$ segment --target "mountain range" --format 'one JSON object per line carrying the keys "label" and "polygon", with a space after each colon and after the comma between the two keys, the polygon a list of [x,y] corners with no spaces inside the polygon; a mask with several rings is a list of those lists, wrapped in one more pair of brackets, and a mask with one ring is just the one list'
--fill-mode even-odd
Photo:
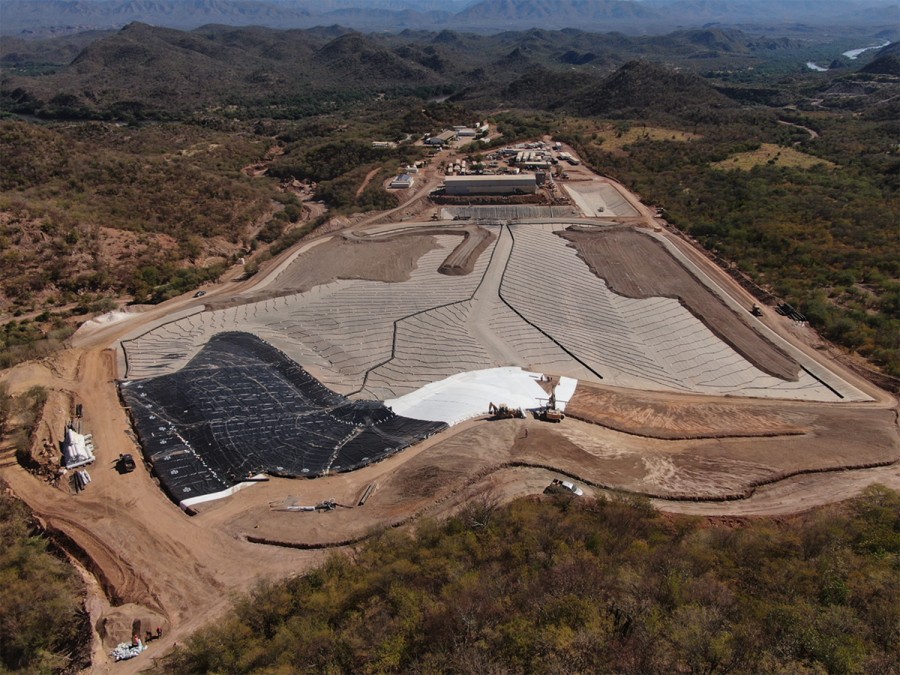
{"label": "mountain range", "polygon": [[815,26],[897,29],[897,3],[874,0],[815,1],[811,0],[479,0],[145,0],[4,0],[0,6],[0,32],[9,35],[46,35],[118,28],[135,21],[166,27],[190,30],[205,24],[254,25],[282,28],[300,28],[337,23],[360,30],[386,30],[455,28],[488,33],[512,29],[573,27],[595,30],[614,30],[632,34],[656,34],[681,27],[753,25],[803,31]]}
{"label": "mountain range", "polygon": [[[5,72],[0,85],[0,100],[5,110],[54,117],[124,116],[137,119],[178,116],[191,111],[229,106],[238,114],[260,117],[299,116],[332,110],[349,102],[410,95],[427,98],[452,95],[453,100],[477,107],[513,106],[571,110],[582,114],[625,115],[634,108],[673,111],[686,108],[723,108],[739,101],[764,101],[769,94],[740,86],[716,87],[711,79],[697,76],[715,69],[745,72],[778,59],[803,69],[805,43],[789,39],[765,39],[736,30],[709,29],[683,30],[660,36],[630,36],[615,33],[597,34],[573,29],[510,31],[489,36],[445,30],[364,34],[338,26],[299,30],[278,30],[261,27],[205,26],[188,32],[133,22],[117,32],[94,34],[84,43],[75,35],[44,40],[0,39],[0,62]],[[860,60],[857,67],[890,75],[897,65],[891,60],[869,66],[875,54]],[[35,67],[50,56],[60,59],[41,70]],[[878,57],[890,58],[892,46]]]}

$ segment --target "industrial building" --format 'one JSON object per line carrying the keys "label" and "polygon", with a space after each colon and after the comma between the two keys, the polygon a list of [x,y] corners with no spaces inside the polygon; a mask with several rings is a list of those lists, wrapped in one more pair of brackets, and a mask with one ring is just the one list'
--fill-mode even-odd
{"label": "industrial building", "polygon": [[425,139],[424,143],[428,145],[441,146],[446,145],[456,139],[458,133],[454,130],[446,130],[439,134]]}
{"label": "industrial building", "polygon": [[401,189],[407,189],[411,187],[414,182],[414,178],[409,175],[404,173],[399,175],[393,179],[389,186],[390,188]]}
{"label": "industrial building", "polygon": [[532,194],[536,192],[536,179],[534,174],[522,174],[520,175],[502,175],[448,176],[445,180],[445,195],[499,195]]}

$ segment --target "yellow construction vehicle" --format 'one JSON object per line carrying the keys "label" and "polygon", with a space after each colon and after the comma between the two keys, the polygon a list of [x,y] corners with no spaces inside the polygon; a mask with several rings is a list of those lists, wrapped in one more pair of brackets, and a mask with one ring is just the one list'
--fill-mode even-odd
{"label": "yellow construction vehicle", "polygon": [[540,419],[550,422],[559,423],[565,418],[565,414],[561,411],[555,408],[548,408],[543,409],[540,414]]}
{"label": "yellow construction vehicle", "polygon": [[546,406],[542,408],[538,415],[541,420],[550,422],[559,423],[565,418],[565,414],[556,407],[555,391],[551,393]]}
{"label": "yellow construction vehicle", "polygon": [[520,408],[514,408],[504,403],[496,404],[490,403],[488,412],[492,415],[494,419],[519,418],[521,419],[525,417],[523,410]]}

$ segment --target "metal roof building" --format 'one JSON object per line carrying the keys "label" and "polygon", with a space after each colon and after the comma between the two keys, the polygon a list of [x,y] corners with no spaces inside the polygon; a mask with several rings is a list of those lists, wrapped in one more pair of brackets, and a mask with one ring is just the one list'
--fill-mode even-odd
{"label": "metal roof building", "polygon": [[430,145],[439,145],[441,146],[449,143],[456,139],[457,135],[456,131],[452,130],[447,130],[435,136],[430,137],[424,141],[425,144]]}
{"label": "metal roof building", "polygon": [[414,182],[414,178],[408,174],[404,173],[399,175],[390,183],[389,187],[392,188],[406,189],[411,187]]}
{"label": "metal roof building", "polygon": [[445,195],[474,195],[497,194],[502,195],[525,194],[532,194],[536,192],[536,177],[532,174],[523,174],[519,175],[457,176],[449,176],[445,178]]}

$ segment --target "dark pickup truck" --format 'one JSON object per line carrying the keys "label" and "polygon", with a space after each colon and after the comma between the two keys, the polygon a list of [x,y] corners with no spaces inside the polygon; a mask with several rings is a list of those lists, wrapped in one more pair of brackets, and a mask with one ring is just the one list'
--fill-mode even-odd
{"label": "dark pickup truck", "polygon": [[120,454],[117,464],[118,471],[123,474],[132,472],[136,469],[136,464],[131,454]]}

